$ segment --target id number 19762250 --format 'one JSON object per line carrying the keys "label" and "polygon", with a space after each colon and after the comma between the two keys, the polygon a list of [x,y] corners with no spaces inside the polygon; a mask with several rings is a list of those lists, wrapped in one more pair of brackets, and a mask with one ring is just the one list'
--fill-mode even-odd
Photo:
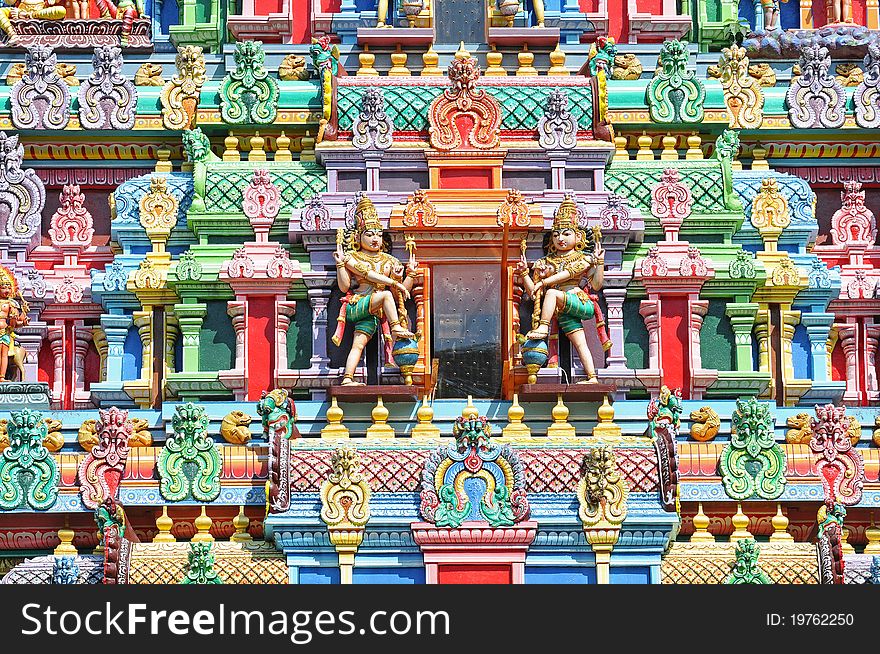
{"label": "id number 19762250", "polygon": [[852,626],[854,623],[854,615],[851,613],[796,613],[788,614],[768,613],[766,616],[766,626],[793,626],[797,627],[806,626]]}

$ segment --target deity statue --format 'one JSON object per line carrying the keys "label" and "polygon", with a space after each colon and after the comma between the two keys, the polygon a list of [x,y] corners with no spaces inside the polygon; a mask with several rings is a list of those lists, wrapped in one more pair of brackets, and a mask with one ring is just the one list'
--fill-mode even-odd
{"label": "deity statue", "polygon": [[66,15],[66,7],[56,4],[57,0],[3,0],[7,6],[0,8],[0,27],[8,36],[7,45],[13,45],[17,42],[18,37],[11,24],[10,19],[26,19],[59,20],[64,19]]}
{"label": "deity statue", "polygon": [[4,266],[0,266],[0,383],[6,382],[8,359],[11,353],[15,358],[15,363],[23,375],[22,349],[15,345],[15,337],[14,328],[28,324],[29,320],[27,314],[29,309],[28,305],[19,294],[17,282],[11,271]]}
{"label": "deity statue", "polygon": [[772,32],[780,30],[780,0],[761,0],[761,4],[763,13],[764,32]]}
{"label": "deity statue", "polygon": [[103,20],[110,18],[123,21],[122,32],[120,38],[121,45],[126,46],[131,34],[133,21],[137,18],[150,18],[146,14],[143,0],[119,0],[118,4],[114,4],[113,0],[95,0]]}
{"label": "deity statue", "polygon": [[385,345],[385,361],[393,359],[392,343],[411,341],[415,337],[408,329],[404,302],[409,297],[419,270],[412,250],[406,267],[396,258],[388,253],[390,245],[385,243],[383,229],[373,203],[363,194],[358,201],[355,211],[355,223],[352,229],[339,231],[335,256],[338,286],[344,295],[333,342],[340,345],[346,324],[352,324],[354,331],[353,345],[346,361],[342,385],[360,384],[354,381],[353,376],[364,349],[381,324]]}
{"label": "deity statue", "polygon": [[853,23],[852,12],[852,0],[826,0],[827,20],[827,24],[848,23]]}
{"label": "deity statue", "polygon": [[566,334],[576,351],[584,368],[587,378],[584,383],[597,383],[595,367],[581,321],[595,318],[597,333],[604,351],[608,351],[611,346],[597,297],[593,292],[601,289],[604,281],[604,252],[599,239],[598,227],[589,232],[579,224],[577,206],[569,195],[561,204],[555,216],[546,256],[533,263],[531,278],[528,274],[529,267],[524,255],[517,265],[516,272],[526,291],[535,301],[532,330],[526,335],[527,343],[545,342],[549,335],[551,321],[555,316],[561,331]]}

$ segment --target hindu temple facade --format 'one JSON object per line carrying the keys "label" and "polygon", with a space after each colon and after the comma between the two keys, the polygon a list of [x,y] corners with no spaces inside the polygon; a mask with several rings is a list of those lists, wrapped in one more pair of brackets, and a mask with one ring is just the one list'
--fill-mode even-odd
{"label": "hindu temple facade", "polygon": [[75,2],[66,7],[22,0],[0,14],[0,294],[0,576],[4,583],[576,583],[877,583],[880,578],[880,411],[880,256],[876,215],[880,210],[880,9],[865,0],[803,0],[799,3],[716,0],[466,0],[214,2]]}

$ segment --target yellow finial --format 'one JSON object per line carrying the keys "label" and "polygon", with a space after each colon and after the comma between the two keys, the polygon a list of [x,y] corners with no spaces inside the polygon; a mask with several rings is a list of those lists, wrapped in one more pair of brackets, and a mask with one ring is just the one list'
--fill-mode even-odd
{"label": "yellow finial", "polygon": [[69,527],[69,518],[65,517],[65,526],[57,532],[60,542],[53,552],[54,556],[77,556],[78,552],[74,545],[72,543],[75,534],[74,530]]}
{"label": "yellow finial", "polygon": [[693,518],[694,531],[690,538],[690,542],[715,542],[715,537],[707,530],[710,523],[710,519],[703,511],[703,505],[699,502],[697,514]]}
{"label": "yellow finial", "polygon": [[554,422],[548,427],[547,434],[548,437],[566,438],[567,437],[572,438],[576,436],[574,428],[567,420],[570,412],[568,408],[563,402],[562,394],[557,394],[557,403],[550,412]]}
{"label": "yellow finial", "polygon": [[525,412],[524,408],[518,403],[518,394],[514,393],[512,403],[508,410],[508,425],[502,431],[502,438],[527,438],[531,436],[531,430],[528,425],[523,423]]}
{"label": "yellow finial", "polygon": [[843,554],[855,554],[856,552],[853,546],[848,542],[848,538],[850,534],[849,528],[843,526],[841,537],[841,546]]}
{"label": "yellow finial", "polygon": [[306,131],[300,142],[301,146],[300,153],[300,161],[316,161],[315,146],[315,138],[311,135],[309,130]]}
{"label": "yellow finial", "polygon": [[612,405],[609,402],[607,394],[603,399],[603,403],[599,408],[597,412],[599,420],[593,432],[593,436],[600,437],[619,437],[622,433],[621,427],[613,421],[615,413]]}
{"label": "yellow finial", "polygon": [[614,137],[615,151],[613,159],[615,161],[629,161],[629,154],[627,148],[627,137],[619,135]]}
{"label": "yellow finial", "polygon": [[366,436],[373,438],[395,438],[395,429],[388,424],[387,421],[390,414],[389,410],[385,407],[381,396],[378,396],[376,405],[371,412],[373,423],[366,431]]}
{"label": "yellow finial", "polygon": [[265,143],[265,139],[259,135],[259,131],[256,131],[250,139],[250,150],[248,154],[248,161],[257,161],[259,162],[266,161],[266,154],[263,148]]}
{"label": "yellow finial", "polygon": [[737,502],[737,512],[732,518],[732,522],[734,527],[734,531],[730,537],[730,542],[736,542],[742,539],[749,539],[753,538],[752,534],[748,531],[749,518],[743,513],[741,503]]}
{"label": "yellow finial", "polygon": [[533,67],[534,59],[534,54],[528,50],[528,44],[524,42],[522,51],[518,53],[517,57],[519,66],[516,72],[516,76],[534,76],[538,75],[537,69]]}
{"label": "yellow finial", "polygon": [[460,41],[459,49],[455,52],[455,59],[466,59],[471,57],[470,53],[465,47],[464,41]]}
{"label": "yellow finial", "polygon": [[701,148],[702,140],[698,133],[693,133],[687,137],[687,142],[688,148],[685,154],[685,160],[703,160],[703,153]]}
{"label": "yellow finial", "polygon": [[155,169],[155,173],[169,173],[173,171],[173,166],[170,160],[171,154],[171,150],[165,145],[161,145],[157,151],[157,163]]}
{"label": "yellow finial", "polygon": [[496,49],[496,45],[494,43],[490,45],[490,50],[486,55],[486,59],[487,67],[484,73],[485,76],[507,76],[507,71],[502,67],[503,58],[503,54]]}
{"label": "yellow finial", "polygon": [[420,74],[422,76],[443,76],[443,71],[438,66],[439,58],[438,54],[433,50],[433,42],[422,56],[423,68]]}
{"label": "yellow finial", "polygon": [[327,425],[321,429],[321,434],[322,438],[349,438],[349,429],[342,424],[344,416],[343,409],[338,406],[337,400],[334,396],[331,400],[331,404],[326,413]]}
{"label": "yellow finial", "polygon": [[224,140],[225,149],[222,156],[223,161],[232,161],[236,162],[240,161],[240,154],[238,150],[239,140],[230,129]]}
{"label": "yellow finial", "polygon": [[291,139],[290,139],[283,130],[276,140],[276,150],[274,160],[277,161],[292,161],[292,154],[290,150]]}
{"label": "yellow finial", "polygon": [[395,51],[391,53],[390,57],[392,65],[388,72],[388,76],[411,76],[411,71],[406,66],[408,56],[402,49],[400,44],[398,43]]}
{"label": "yellow finial", "polygon": [[665,161],[678,159],[678,153],[675,148],[676,144],[676,138],[668,133],[661,139],[662,149],[660,159]]}
{"label": "yellow finial", "polygon": [[418,422],[412,431],[412,436],[419,438],[436,438],[440,437],[440,429],[432,423],[434,415],[433,407],[429,404],[427,395],[424,395],[421,406],[418,409],[416,414]]}
{"label": "yellow finial", "polygon": [[233,520],[233,525],[236,530],[230,539],[233,542],[244,542],[251,541],[252,537],[247,530],[251,520],[244,514],[244,507],[242,504],[238,513]]}
{"label": "yellow finial", "polygon": [[652,139],[650,136],[643,132],[643,134],[637,138],[638,150],[636,156],[636,160],[643,161],[654,161],[654,154],[651,149]]}
{"label": "yellow finial", "polygon": [[864,551],[864,554],[871,554],[873,555],[880,554],[880,530],[875,525],[873,512],[872,511],[870,525],[866,530],[867,544]]}
{"label": "yellow finial", "polygon": [[461,413],[462,417],[466,419],[475,418],[479,416],[477,408],[473,404],[472,396],[468,394],[467,399],[467,403]]}
{"label": "yellow finial", "polygon": [[203,504],[201,507],[201,513],[194,521],[194,525],[198,532],[190,539],[195,542],[207,542],[214,541],[214,537],[210,533],[213,522],[206,512],[206,508]]}
{"label": "yellow finial", "polygon": [[373,67],[376,59],[375,55],[369,51],[369,45],[365,44],[362,52],[358,54],[359,66],[355,76],[379,76],[378,71]]}
{"label": "yellow finial", "polygon": [[168,514],[168,510],[167,506],[163,505],[162,510],[162,514],[156,519],[155,523],[158,531],[152,540],[152,542],[176,542],[176,538],[172,535],[171,530],[173,527],[173,521]]}
{"label": "yellow finial", "polygon": [[770,537],[769,541],[787,541],[789,542],[794,540],[793,536],[787,532],[789,520],[782,511],[782,507],[780,503],[777,503],[777,514],[770,520],[774,530]]}
{"label": "yellow finial", "polygon": [[555,49],[549,53],[549,58],[551,65],[548,71],[548,76],[563,76],[570,75],[570,71],[565,66],[566,56],[565,52],[561,49],[558,42]]}

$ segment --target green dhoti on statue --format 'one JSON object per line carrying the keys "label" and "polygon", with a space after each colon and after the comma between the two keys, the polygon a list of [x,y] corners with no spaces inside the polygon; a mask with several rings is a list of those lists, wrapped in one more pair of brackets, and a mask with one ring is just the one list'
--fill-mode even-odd
{"label": "green dhoti on statue", "polygon": [[565,299],[565,303],[562,309],[558,314],[557,318],[560,330],[568,334],[583,328],[582,320],[592,319],[595,315],[595,310],[593,300],[585,293],[579,289],[566,291]]}
{"label": "green dhoti on statue", "polygon": [[370,312],[370,304],[372,297],[372,293],[366,295],[358,296],[355,302],[350,301],[346,304],[345,315],[346,322],[352,324],[355,331],[364,333],[372,337],[376,333],[379,323],[379,319]]}

